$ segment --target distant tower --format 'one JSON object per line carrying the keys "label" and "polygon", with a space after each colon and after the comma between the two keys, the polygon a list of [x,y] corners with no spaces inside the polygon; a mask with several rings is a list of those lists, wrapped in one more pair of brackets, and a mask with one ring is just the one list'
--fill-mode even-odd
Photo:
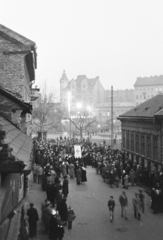
{"label": "distant tower", "polygon": [[62,76],[60,80],[60,101],[61,103],[65,103],[67,95],[66,97],[66,91],[67,93],[66,89],[68,86],[68,78],[67,78],[65,70],[63,70],[63,72]]}

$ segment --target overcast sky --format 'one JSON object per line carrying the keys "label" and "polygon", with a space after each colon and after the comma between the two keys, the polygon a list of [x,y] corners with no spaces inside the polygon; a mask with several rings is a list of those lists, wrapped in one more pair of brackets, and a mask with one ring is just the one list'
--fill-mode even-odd
{"label": "overcast sky", "polygon": [[54,89],[59,88],[59,80],[65,68],[68,80],[76,79],[77,75],[85,75],[89,78],[93,78],[99,76],[101,82],[105,89],[109,89],[113,85],[114,89],[132,89],[137,77],[159,75],[163,75],[163,0],[45,0],[23,0],[1,0],[0,9],[0,23],[36,42],[38,55],[38,68],[36,72],[36,82],[39,86],[46,80],[49,87]]}

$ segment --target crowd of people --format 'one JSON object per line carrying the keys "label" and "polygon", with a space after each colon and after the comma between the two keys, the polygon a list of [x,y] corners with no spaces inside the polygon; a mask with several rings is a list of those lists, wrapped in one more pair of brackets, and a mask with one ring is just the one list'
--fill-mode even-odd
{"label": "crowd of people", "polygon": [[[87,180],[86,167],[89,165],[96,169],[96,173],[101,175],[105,181],[109,183],[111,187],[118,187],[121,182],[124,189],[131,187],[140,183],[146,184],[147,186],[151,188],[151,196],[153,213],[163,212],[163,176],[162,171],[158,171],[156,167],[151,173],[147,168],[143,169],[141,165],[131,161],[126,153],[117,149],[111,149],[111,147],[106,145],[106,141],[103,141],[98,144],[91,142],[89,138],[85,140],[72,139],[60,137],[56,139],[43,140],[43,141],[35,139],[34,142],[34,153],[35,163],[33,166],[33,181],[40,184],[43,191],[46,191],[46,198],[41,208],[42,213],[41,217],[45,232],[49,235],[49,239],[62,239],[64,235],[64,226],[68,225],[68,229],[72,229],[72,223],[76,216],[71,206],[67,207],[67,200],[69,193],[69,182],[68,175],[70,179],[75,179],[77,185],[84,184]],[[144,194],[140,191],[139,193],[135,193],[133,200],[134,215],[139,221],[141,217],[141,212],[145,212],[144,205]],[[124,190],[119,199],[121,206],[123,216],[127,219],[126,207],[128,203],[125,191]],[[108,203],[111,221],[113,221],[115,203],[112,195]],[[74,145],[80,145],[82,154],[81,158],[75,158]],[[55,225],[57,227],[51,227]]]}

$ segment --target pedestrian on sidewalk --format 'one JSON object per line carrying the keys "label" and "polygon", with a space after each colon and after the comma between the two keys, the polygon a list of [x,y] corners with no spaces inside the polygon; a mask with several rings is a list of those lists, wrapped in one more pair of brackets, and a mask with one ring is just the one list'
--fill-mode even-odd
{"label": "pedestrian on sidewalk", "polygon": [[135,193],[135,196],[132,201],[133,205],[134,214],[135,218],[137,218],[139,221],[141,218],[140,209],[141,203],[139,198],[139,194],[137,193]]}
{"label": "pedestrian on sidewalk", "polygon": [[75,215],[74,211],[70,205],[68,208],[68,229],[72,229],[72,223],[76,216]]}
{"label": "pedestrian on sidewalk", "polygon": [[124,216],[127,221],[128,217],[127,219],[127,213],[128,199],[126,194],[127,193],[123,191],[121,195],[119,196],[119,200],[121,207],[121,217],[123,217]]}
{"label": "pedestrian on sidewalk", "polygon": [[109,211],[110,215],[110,222],[113,222],[114,218],[114,214],[115,202],[113,199],[113,196],[110,196],[110,200],[108,202]]}
{"label": "pedestrian on sidewalk", "polygon": [[140,205],[141,203],[140,207],[142,211],[143,214],[145,211],[145,205],[144,201],[145,197],[142,190],[139,190],[139,193]]}
{"label": "pedestrian on sidewalk", "polygon": [[37,222],[39,219],[37,209],[33,207],[35,205],[32,203],[30,203],[30,209],[27,210],[27,213],[29,225],[29,232],[30,238],[35,237],[33,236],[37,236]]}

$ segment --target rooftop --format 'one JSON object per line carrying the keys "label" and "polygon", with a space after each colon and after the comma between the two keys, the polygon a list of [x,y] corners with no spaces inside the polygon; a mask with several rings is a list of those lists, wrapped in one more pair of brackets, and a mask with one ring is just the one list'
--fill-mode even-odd
{"label": "rooftop", "polygon": [[27,38],[23,36],[12,30],[1,24],[0,25],[0,36],[1,36],[16,44],[17,43],[21,43],[22,45],[31,46],[35,46],[35,42],[34,42]]}
{"label": "rooftop", "polygon": [[163,85],[163,75],[159,75],[161,76],[157,76],[143,77],[145,78],[138,77],[134,85],[135,87],[142,86],[152,86],[159,85]]}
{"label": "rooftop", "polygon": [[120,118],[133,117],[137,118],[142,117],[149,118],[153,118],[156,114],[156,116],[161,114],[163,117],[163,111],[160,110],[163,110],[163,95],[158,95],[146,101],[130,110],[123,114],[118,117]]}

